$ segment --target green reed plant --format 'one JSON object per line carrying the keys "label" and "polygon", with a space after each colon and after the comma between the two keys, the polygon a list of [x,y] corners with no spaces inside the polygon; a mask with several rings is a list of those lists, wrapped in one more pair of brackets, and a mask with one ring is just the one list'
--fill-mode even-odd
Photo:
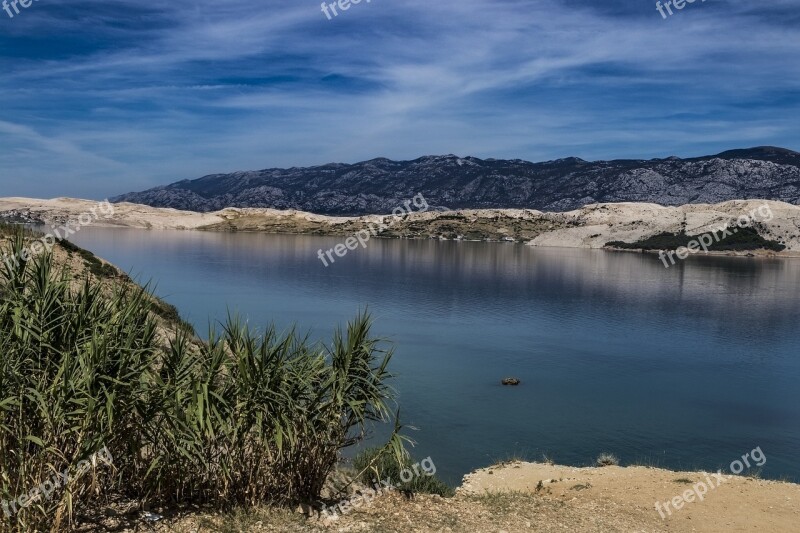
{"label": "green reed plant", "polygon": [[[363,312],[343,330],[337,331],[330,346],[314,343],[292,331],[281,335],[273,327],[259,335],[235,317],[229,317],[219,334],[211,329],[208,342],[201,342],[182,326],[168,332],[160,331],[152,311],[155,300],[147,289],[119,283],[113,289],[55,268],[53,255],[47,252],[30,261],[4,265],[0,277],[0,499],[11,500],[107,446],[114,466],[97,466],[58,491],[8,517],[0,509],[0,530],[63,529],[73,526],[73,513],[77,505],[91,505],[92,499],[116,493],[144,502],[209,503],[221,508],[268,502],[307,501],[317,499],[343,448],[362,441],[371,422],[390,420],[393,397],[387,367],[393,353],[370,335],[371,319]],[[386,447],[401,458],[406,453],[398,422]],[[18,256],[26,238],[19,232],[12,239],[10,252]]]}
{"label": "green reed plant", "polygon": [[367,448],[359,453],[353,460],[353,466],[359,473],[360,482],[370,487],[378,480],[388,479],[393,482],[398,490],[413,494],[434,494],[444,497],[451,497],[455,494],[455,490],[435,475],[424,472],[421,474],[417,473],[408,481],[402,481],[401,471],[405,469],[412,471],[413,460],[408,454],[399,459],[385,448]]}
{"label": "green reed plant", "polygon": [[[18,232],[12,241],[12,252],[20,259],[19,264],[3,264],[4,289],[0,303],[0,451],[0,496],[5,500],[13,500],[56,474],[88,458],[107,444],[115,446],[135,437],[137,429],[142,425],[141,406],[145,399],[140,381],[158,351],[154,341],[155,325],[147,311],[147,294],[144,289],[133,290],[117,289],[110,295],[104,294],[99,285],[90,285],[87,279],[75,290],[68,272],[55,273],[52,254],[46,253],[31,261],[22,260],[23,235]],[[57,528],[70,516],[74,502],[88,496],[90,490],[114,484],[114,471],[94,469],[91,474],[68,484],[49,499],[42,499],[8,517],[0,512],[0,520],[7,520],[19,529],[41,527],[44,520]]]}

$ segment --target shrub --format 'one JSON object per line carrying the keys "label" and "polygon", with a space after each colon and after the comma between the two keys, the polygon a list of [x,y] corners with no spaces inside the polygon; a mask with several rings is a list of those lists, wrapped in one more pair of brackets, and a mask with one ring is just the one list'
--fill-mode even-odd
{"label": "shrub", "polygon": [[[3,266],[0,306],[0,338],[4,351],[0,364],[0,498],[11,501],[106,446],[113,460],[113,468],[97,467],[8,518],[0,510],[0,529],[69,528],[74,508],[101,494],[120,493],[143,502],[208,503],[220,508],[259,503],[316,499],[343,449],[362,440],[371,421],[388,421],[392,396],[387,368],[392,352],[370,335],[371,320],[365,312],[336,334],[330,346],[314,344],[294,333],[279,334],[272,327],[260,336],[230,316],[219,335],[211,330],[208,343],[201,343],[178,325],[166,347],[157,341],[152,295],[143,288],[120,282],[111,296],[90,282],[76,283],[67,270],[56,274],[51,253],[44,253],[32,261]],[[403,456],[403,443],[398,422],[386,449]],[[13,239],[12,252],[17,254],[24,243],[20,232]]]}
{"label": "shrub", "polygon": [[619,466],[619,459],[615,455],[608,453],[601,453],[596,460],[596,466],[600,467],[611,466]]}
{"label": "shrub", "polygon": [[[21,260],[18,265],[4,264],[2,273],[5,283],[0,309],[0,341],[4,347],[0,361],[0,496],[5,500],[13,500],[66,469],[89,457],[107,444],[115,457],[144,446],[139,429],[148,425],[143,415],[147,400],[146,378],[150,364],[159,354],[154,341],[155,327],[149,316],[146,292],[119,289],[111,296],[104,296],[98,286],[89,286],[87,281],[77,290],[71,290],[68,274],[55,274],[51,254],[46,253],[33,262]],[[9,518],[18,529],[37,528],[49,522],[57,529],[76,503],[89,497],[90,487],[115,485],[115,471],[95,468],[90,475],[85,475]],[[12,243],[12,253],[19,257],[24,241],[22,233],[16,233]]]}
{"label": "shrub", "polygon": [[[714,232],[707,232],[702,235],[707,235],[712,242],[708,249],[710,251],[736,251],[769,250],[779,252],[786,248],[785,244],[762,237],[756,229],[751,227],[741,228],[731,227],[732,233],[718,242]],[[683,231],[679,233],[664,232],[633,243],[619,241],[607,242],[606,247],[651,251],[656,250],[675,250],[681,247],[687,247],[691,241],[697,241],[701,235],[689,236]]]}
{"label": "shrub", "polygon": [[372,486],[375,481],[389,478],[398,490],[408,493],[436,494],[445,497],[454,496],[454,490],[435,475],[426,475],[424,471],[418,467],[419,475],[415,475],[409,482],[403,482],[400,474],[402,470],[407,469],[413,472],[412,467],[414,463],[410,456],[403,454],[400,459],[385,448],[369,448],[358,454],[353,461],[353,466],[359,474],[360,481],[367,485]]}

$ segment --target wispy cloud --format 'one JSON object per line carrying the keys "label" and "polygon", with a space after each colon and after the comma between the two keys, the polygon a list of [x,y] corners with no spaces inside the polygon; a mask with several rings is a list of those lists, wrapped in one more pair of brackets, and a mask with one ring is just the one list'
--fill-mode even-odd
{"label": "wispy cloud", "polygon": [[717,0],[691,5],[665,22],[648,0],[473,0],[469,2],[416,0],[364,2],[328,21],[316,0],[294,2],[176,1],[150,5],[128,0],[48,2],[39,2],[12,19],[0,20],[0,122],[0,184],[4,194],[104,196],[213,172],[358,160],[379,156],[406,158],[438,152],[539,160],[574,155],[590,158],[696,155],[739,146],[765,144],[800,147],[796,117],[800,108],[800,17],[796,0],[774,0],[765,5],[743,0]]}

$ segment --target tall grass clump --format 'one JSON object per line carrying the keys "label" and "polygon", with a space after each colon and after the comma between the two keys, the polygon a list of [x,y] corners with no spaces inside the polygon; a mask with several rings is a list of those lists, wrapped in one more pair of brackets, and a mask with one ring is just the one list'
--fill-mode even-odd
{"label": "tall grass clump", "polygon": [[[455,494],[455,490],[435,475],[435,467],[430,474],[417,468],[414,472],[412,458],[406,454],[398,458],[396,454],[385,448],[369,448],[359,453],[353,460],[353,466],[359,474],[360,481],[368,486],[374,485],[376,481],[388,479],[395,484],[397,489],[404,492],[414,494],[434,494],[444,497],[450,497]],[[407,470],[415,473],[409,481],[403,481],[402,470]]]}
{"label": "tall grass clump", "polygon": [[616,455],[604,452],[599,455],[594,463],[598,467],[615,466],[619,466],[620,462]]}
{"label": "tall grass clump", "polygon": [[[124,448],[144,445],[138,431],[146,422],[141,415],[147,400],[145,381],[151,362],[156,359],[155,324],[148,314],[146,291],[118,289],[110,295],[104,294],[99,285],[90,285],[87,280],[74,290],[68,272],[55,273],[52,255],[47,252],[32,262],[21,259],[18,264],[4,263],[2,270],[2,299],[0,303],[0,451],[0,495],[3,500],[13,501],[65,469],[73,468],[106,445],[113,446],[117,454]],[[7,520],[20,529],[40,527],[46,522],[58,527],[76,503],[89,497],[90,492],[114,485],[117,473],[112,469],[94,469],[90,474],[67,485],[47,499],[42,498],[8,517],[8,508],[0,512],[0,521]],[[25,238],[21,232],[16,234],[11,244],[14,257],[20,257]]]}
{"label": "tall grass clump", "polygon": [[[281,335],[273,327],[260,335],[230,316],[220,332],[210,331],[208,342],[201,342],[178,324],[173,331],[160,331],[153,313],[154,298],[147,289],[128,284],[105,285],[77,279],[70,272],[57,269],[49,251],[32,260],[2,266],[0,277],[0,500],[13,501],[65,469],[74,471],[76,465],[106,447],[114,464],[93,463],[89,471],[53,491],[50,498],[38,498],[10,515],[0,510],[0,530],[69,529],[80,507],[115,493],[146,503],[209,503],[219,508],[268,502],[310,501],[318,497],[343,448],[361,442],[371,422],[391,419],[393,398],[387,367],[392,353],[370,334],[371,319],[365,312],[335,334],[330,346],[310,342],[292,331]],[[401,458],[405,452],[397,427],[385,448]],[[11,253],[19,258],[25,237],[18,232],[11,242]]]}

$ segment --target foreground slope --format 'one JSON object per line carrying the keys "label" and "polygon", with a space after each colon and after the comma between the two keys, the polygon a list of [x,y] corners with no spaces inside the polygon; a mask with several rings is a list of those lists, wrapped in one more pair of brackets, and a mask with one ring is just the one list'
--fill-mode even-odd
{"label": "foreground slope", "polygon": [[313,512],[304,514],[287,510],[259,508],[223,515],[195,511],[168,517],[156,530],[182,533],[219,531],[296,532],[350,531],[355,532],[555,532],[566,531],[599,533],[616,532],[712,532],[751,531],[794,532],[800,516],[800,485],[740,476],[730,477],[718,487],[709,490],[703,500],[687,503],[679,510],[661,516],[654,506],[656,502],[664,502],[682,494],[696,483],[714,476],[705,472],[679,472],[647,467],[627,467],[581,468],[535,463],[510,462],[469,473],[453,499],[421,494],[410,498],[397,493],[389,493],[335,520]]}

